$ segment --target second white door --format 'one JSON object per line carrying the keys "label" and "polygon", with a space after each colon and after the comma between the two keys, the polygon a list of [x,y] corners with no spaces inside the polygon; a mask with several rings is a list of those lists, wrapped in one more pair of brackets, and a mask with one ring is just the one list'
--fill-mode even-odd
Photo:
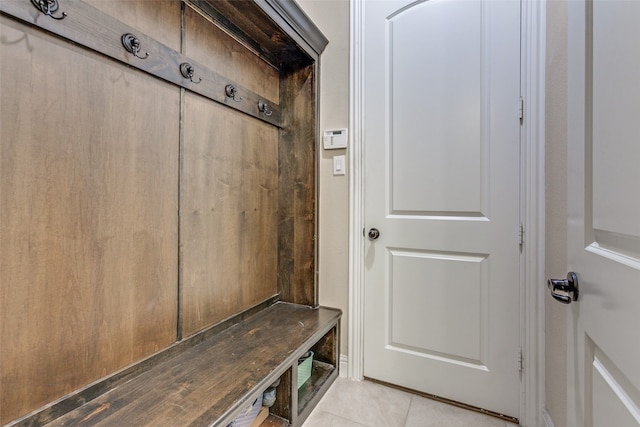
{"label": "second white door", "polygon": [[397,0],[364,2],[365,108],[365,295],[364,376],[518,418],[520,405],[520,144],[520,5],[519,1]]}
{"label": "second white door", "polygon": [[569,2],[569,29],[568,144],[568,269],[576,274],[578,293],[559,291],[560,299],[564,296],[577,299],[568,307],[567,344],[567,425],[571,427],[640,427],[640,258],[640,143],[640,127],[637,104],[640,93],[640,52],[638,48],[640,13],[640,3],[627,1],[582,1]]}

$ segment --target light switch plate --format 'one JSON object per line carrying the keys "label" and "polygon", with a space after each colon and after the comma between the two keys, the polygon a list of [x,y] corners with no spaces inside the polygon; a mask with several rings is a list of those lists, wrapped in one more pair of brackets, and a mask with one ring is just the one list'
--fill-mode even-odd
{"label": "light switch plate", "polygon": [[333,159],[333,175],[345,175],[346,171],[345,172],[346,166],[346,156],[342,155],[340,156],[334,156]]}

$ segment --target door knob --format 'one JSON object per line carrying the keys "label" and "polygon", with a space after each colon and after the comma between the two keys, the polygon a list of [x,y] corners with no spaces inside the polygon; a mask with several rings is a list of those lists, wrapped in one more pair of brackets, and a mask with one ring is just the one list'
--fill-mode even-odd
{"label": "door knob", "polygon": [[380,236],[380,232],[379,230],[375,228],[371,228],[368,232],[368,236],[370,240],[375,240],[379,238]]}
{"label": "door knob", "polygon": [[549,279],[547,284],[553,298],[562,303],[569,304],[573,301],[577,301],[579,294],[579,288],[577,275],[573,272],[568,272],[566,279]]}

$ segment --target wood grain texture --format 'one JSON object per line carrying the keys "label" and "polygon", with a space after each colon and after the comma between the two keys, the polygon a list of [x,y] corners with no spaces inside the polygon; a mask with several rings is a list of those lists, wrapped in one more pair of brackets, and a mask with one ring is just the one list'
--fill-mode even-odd
{"label": "wood grain texture", "polygon": [[[279,68],[280,62],[279,58],[282,54],[283,46],[294,44],[292,39],[274,26],[267,14],[255,7],[252,3],[244,1],[222,1],[192,0],[192,4],[211,18],[216,24],[235,35],[241,42],[260,55],[275,68]],[[282,45],[277,44],[286,39]]]}
{"label": "wood grain texture", "polygon": [[183,335],[187,336],[220,321],[277,293],[277,250],[278,132],[276,128],[241,114],[236,113],[196,95],[186,93],[185,101],[183,156],[181,172],[181,212],[180,219],[181,249],[182,317]]}
{"label": "wood grain texture", "polygon": [[173,50],[180,52],[181,44],[181,0],[145,0],[141,1],[123,0],[83,0],[83,1],[135,29],[153,38]]}
{"label": "wood grain texture", "polygon": [[320,308],[316,309],[284,303],[277,303],[243,322],[230,328],[148,371],[136,378],[53,422],[48,426],[121,426],[125,425],[150,426],[225,426],[276,379],[286,372],[302,353],[330,329],[335,327],[341,315],[338,310]]}
{"label": "wood grain texture", "polygon": [[[65,11],[69,16],[60,21],[49,18],[38,11],[28,2],[20,0],[2,0],[0,4],[1,11],[52,33],[146,72],[150,74],[205,96],[210,99],[274,125],[280,126],[280,108],[276,100],[270,100],[271,115],[266,115],[258,110],[258,101],[266,97],[255,93],[236,81],[233,76],[227,77],[163,44],[134,27],[129,26],[82,1],[65,2]],[[123,48],[121,38],[124,33],[132,33],[139,39],[141,50],[140,54],[143,58],[136,57]],[[225,86],[230,82],[236,84],[243,97],[242,103],[226,98],[224,91]],[[188,62],[193,66],[195,83],[184,77],[179,70],[182,62]],[[153,5],[154,1],[140,0],[132,3],[142,3]],[[162,32],[162,21],[153,32]],[[112,7],[120,13],[127,7]],[[105,3],[104,8],[110,9],[109,5]],[[149,21],[141,20],[150,26]],[[176,32],[171,29],[170,34]]]}
{"label": "wood grain texture", "polygon": [[298,391],[298,399],[297,416],[292,424],[296,426],[301,426],[308,417],[318,403],[338,376],[338,369],[333,365],[314,361],[310,380],[300,387]]}
{"label": "wood grain texture", "polygon": [[[241,44],[214,25],[200,14],[190,7],[185,7],[185,27],[184,54],[222,75],[233,79],[230,83],[240,84],[264,98],[272,104],[278,104],[279,96],[279,72]],[[239,93],[242,98],[248,94]]]}
{"label": "wood grain texture", "polygon": [[336,346],[338,338],[336,334],[340,331],[332,330],[316,343],[312,349],[314,353],[314,361],[318,361],[330,364],[336,367],[339,361],[338,353],[339,349]]}
{"label": "wood grain texture", "polygon": [[289,64],[295,64],[299,67],[313,64],[324,50],[329,41],[295,2],[286,0],[186,0],[202,10],[220,26],[251,49],[258,55],[276,68],[281,69]]}
{"label": "wood grain texture", "polygon": [[276,400],[274,404],[270,409],[270,413],[290,422],[293,422],[292,403],[292,399],[290,398],[292,394],[292,372],[293,368],[289,368],[280,378],[280,383],[276,389]]}
{"label": "wood grain texture", "polygon": [[316,148],[315,144],[316,136],[314,66],[309,66],[290,72],[281,78],[281,104],[288,106],[283,112],[284,127],[280,134],[279,155],[279,178],[278,287],[284,301],[309,305],[317,305],[315,287],[316,182]]}
{"label": "wood grain texture", "polygon": [[176,339],[177,211],[179,89],[4,17],[2,23],[0,199],[1,236],[0,241],[0,309],[2,320],[0,328],[2,379],[0,423],[7,422],[171,344]]}
{"label": "wood grain texture", "polygon": [[253,307],[184,340],[177,342],[145,359],[127,367],[88,386],[77,390],[61,399],[36,411],[31,413],[26,417],[15,423],[9,423],[13,427],[42,426],[54,420],[94,399],[127,382],[144,372],[180,354],[232,326],[245,320],[277,302],[275,299],[270,299]]}
{"label": "wood grain texture", "polygon": [[276,416],[270,415],[261,425],[261,427],[288,427],[290,424],[285,420]]}
{"label": "wood grain texture", "polygon": [[[276,298],[308,305],[316,305],[315,278],[315,67],[311,58],[270,21],[254,22],[265,17],[250,1],[224,2],[231,17],[248,33],[271,39],[280,71],[187,7],[185,49],[192,57],[179,53],[179,1],[65,1],[60,8],[70,15],[59,22],[40,14],[28,0],[2,0],[2,22],[0,182],[0,367],[0,425],[46,405],[41,420],[119,384],[141,370],[117,370],[173,345],[178,327],[178,251],[181,255],[183,327],[185,337],[215,324],[224,326],[230,317]],[[122,49],[120,35],[133,30],[151,56],[143,61]],[[202,84],[189,83],[177,72],[179,62],[192,60]],[[244,102],[238,103],[222,95],[227,81],[237,84]],[[257,98],[273,102],[274,115],[266,118],[256,111]],[[291,419],[291,403],[283,402],[278,414]],[[107,408],[98,406],[90,420],[99,419]],[[73,393],[73,399],[53,402],[66,393]],[[291,369],[282,387],[291,387]],[[150,398],[162,397],[151,389]]]}

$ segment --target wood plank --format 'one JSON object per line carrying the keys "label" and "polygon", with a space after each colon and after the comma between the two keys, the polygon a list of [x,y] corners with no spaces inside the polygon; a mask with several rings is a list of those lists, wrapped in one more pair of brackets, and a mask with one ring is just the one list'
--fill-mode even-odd
{"label": "wood plank", "polygon": [[[118,0],[82,0],[86,3],[131,27],[149,36],[173,50],[179,52],[181,51],[181,0],[158,0],[148,1]],[[63,8],[69,0],[59,1]]]}
{"label": "wood plank", "polygon": [[318,339],[336,325],[341,314],[339,310],[322,308],[314,309],[308,307],[284,303],[277,303],[243,322],[205,340],[198,345],[142,374],[138,377],[49,424],[51,426],[87,425],[98,426],[120,426],[125,425],[148,426],[156,425],[177,426],[225,426],[275,380],[283,374]]}
{"label": "wood plank", "polygon": [[277,242],[278,132],[276,128],[226,109],[199,96],[187,93],[185,99],[183,158],[181,172],[181,251],[182,317],[183,335],[187,336],[224,319],[277,293]]}
{"label": "wood plank", "polygon": [[[222,75],[234,78],[228,82],[241,85],[272,104],[279,104],[279,72],[251,51],[217,27],[195,10],[187,6],[184,11],[185,18],[184,54]],[[249,94],[243,93],[241,88],[238,96],[246,99]]]}
{"label": "wood plank", "polygon": [[79,407],[101,395],[136,377],[143,372],[154,367],[195,346],[226,329],[252,316],[275,303],[278,299],[269,299],[220,323],[184,340],[177,342],[170,346],[139,362],[133,364],[92,384],[77,390],[61,399],[43,407],[23,418],[9,424],[11,426],[39,426],[44,425]]}
{"label": "wood plank", "polygon": [[337,347],[337,343],[339,331],[333,330],[327,334],[315,344],[312,350],[314,351],[314,361],[319,361],[327,363],[335,364],[339,357],[339,350]]}
{"label": "wood plank", "polygon": [[280,383],[276,389],[276,400],[274,404],[270,409],[271,414],[275,415],[282,419],[290,421],[293,419],[292,406],[292,373],[293,369],[291,366],[280,378]]}
{"label": "wood plank", "polygon": [[281,131],[279,150],[279,232],[278,254],[279,258],[278,279],[278,287],[283,299],[294,303],[316,305],[315,278],[316,193],[316,111],[314,102],[315,86],[313,66],[294,70],[281,79],[281,102],[289,107],[283,113],[283,121],[285,128]]}
{"label": "wood plank", "polygon": [[269,417],[260,424],[260,427],[285,427],[289,426],[289,423],[281,418],[273,415],[269,415]]}
{"label": "wood plank", "polygon": [[179,89],[94,53],[2,16],[2,47],[1,76],[0,215],[1,221],[0,294],[0,330],[2,378],[0,423],[8,422],[171,344],[176,338],[176,320],[178,173]]}
{"label": "wood plank", "polygon": [[290,425],[287,421],[283,419],[276,416],[270,415],[261,425],[261,427],[286,427]]}
{"label": "wood plank", "polygon": [[[202,95],[212,100],[276,126],[280,125],[280,106],[276,99],[268,100],[272,115],[266,115],[259,110],[258,102],[265,97],[250,90],[230,77],[224,76],[194,59],[186,56],[172,49],[137,29],[124,24],[118,20],[82,1],[65,2],[64,11],[68,16],[62,20],[54,20],[40,13],[31,3],[18,0],[2,0],[0,4],[0,11],[32,25],[39,27],[54,34],[148,73],[162,79]],[[139,40],[141,49],[138,58],[125,50],[122,43],[122,36],[127,33],[132,33]],[[229,82],[234,83],[243,95],[243,102],[237,102],[225,96],[225,87]],[[180,71],[180,65],[184,62],[190,63],[194,69],[194,81],[185,78]]]}
{"label": "wood plank", "polygon": [[[284,299],[311,305],[317,302],[315,287],[315,82],[313,61],[282,28],[271,33],[272,22],[251,22],[265,17],[252,1],[227,2],[236,21],[264,39],[271,36],[274,48],[284,50],[279,62],[285,83],[279,88],[279,73],[223,33],[213,31],[219,52],[212,56],[211,45],[194,43],[202,34],[195,30],[185,48],[199,58],[182,55],[176,33],[176,1],[63,1],[60,6],[68,17],[59,22],[39,13],[28,0],[0,0],[3,24],[2,72],[1,235],[0,342],[17,350],[1,354],[2,380],[0,424],[49,403],[41,420],[58,413],[67,404],[74,405],[126,380],[139,370],[125,367],[122,374],[91,383],[168,346],[176,339],[177,250],[193,263],[182,271],[194,279],[185,307],[195,321],[187,326],[187,335],[222,321],[255,304],[263,304],[282,292]],[[181,229],[191,240],[183,248],[177,240],[177,181],[195,172],[184,194]],[[136,58],[122,49],[121,33],[134,32],[150,55],[147,59]],[[185,173],[177,178],[177,119],[188,129],[182,136],[183,149],[193,149],[194,158],[180,157]],[[187,81],[179,74],[178,65],[185,60],[193,63],[200,85]],[[244,99],[241,104],[223,95],[224,87],[229,81],[230,74]],[[258,99],[272,100],[273,116],[266,117],[256,109]],[[182,117],[176,113],[179,87],[187,89]],[[279,134],[275,126],[281,126],[281,109],[288,109],[289,128]],[[43,39],[55,47],[40,59]],[[69,391],[74,399],[51,402]],[[120,400],[113,407],[128,410]],[[218,64],[214,57],[229,54]],[[281,412],[285,417],[290,409],[284,405]],[[50,37],[38,27],[61,38]]]}
{"label": "wood plank", "polygon": [[312,64],[323,51],[328,43],[327,39],[296,3],[288,0],[186,0],[212,17],[215,22],[275,67],[281,69],[289,64],[295,64],[299,67],[304,67]]}
{"label": "wood plank", "polygon": [[[293,63],[301,65],[310,65],[314,60],[300,47],[298,42],[286,31],[278,26],[270,16],[260,7],[261,3],[244,0],[188,0],[188,2],[208,16],[219,26],[232,35],[254,53],[277,69],[280,69],[288,63]],[[314,28],[314,34],[322,34],[311,24]],[[294,27],[288,30],[296,34]]]}
{"label": "wood plank", "polygon": [[312,378],[310,382],[302,386],[299,392],[299,404],[297,410],[299,412],[292,425],[298,426],[302,425],[338,376],[338,370],[334,369],[332,365],[325,364],[319,362],[316,363],[312,372]]}
{"label": "wood plank", "polygon": [[304,411],[312,400],[319,394],[322,388],[330,377],[337,374],[337,369],[335,365],[321,362],[313,360],[313,365],[311,378],[302,385],[298,390],[298,409],[301,414]]}

